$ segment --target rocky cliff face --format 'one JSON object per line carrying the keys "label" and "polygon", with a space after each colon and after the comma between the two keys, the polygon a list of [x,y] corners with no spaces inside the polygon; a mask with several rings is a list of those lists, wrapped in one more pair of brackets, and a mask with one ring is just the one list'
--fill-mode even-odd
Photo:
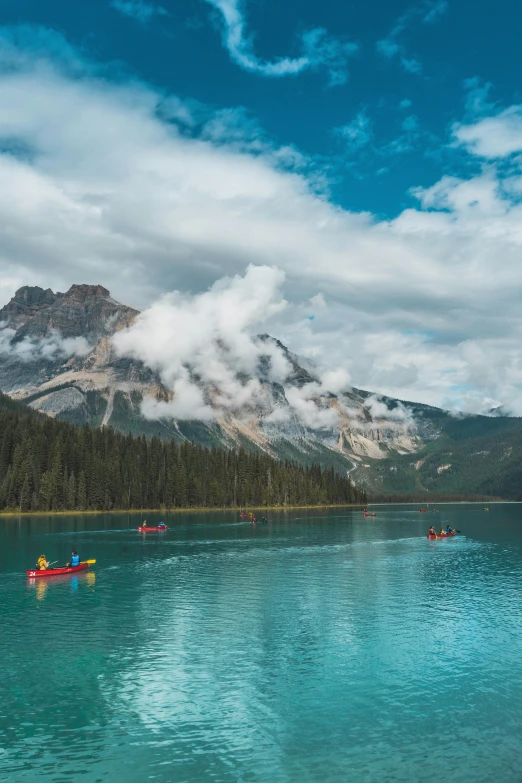
{"label": "rocky cliff face", "polygon": [[405,454],[416,451],[429,439],[437,436],[437,428],[422,413],[423,406],[400,407],[401,416],[397,416],[398,402],[392,401],[380,406],[377,414],[372,408],[372,394],[350,388],[341,394],[317,394],[313,402],[317,409],[335,414],[330,425],[310,427],[305,424],[288,401],[289,389],[317,383],[316,379],[285,346],[267,334],[256,338],[263,344],[273,340],[284,355],[291,369],[283,384],[270,382],[266,363],[261,362],[258,375],[265,391],[263,399],[255,408],[235,410],[213,423],[145,419],[141,413],[141,404],[146,397],[169,400],[169,393],[155,373],[136,360],[117,357],[111,343],[111,335],[132,323],[138,312],[114,300],[107,289],[96,285],[74,285],[65,293],[56,293],[36,287],[23,287],[1,311],[0,389],[46,414],[78,423],[87,422],[95,426],[110,424],[120,430],[198,442],[208,445],[246,445],[278,456],[335,465],[339,468],[351,470],[367,461],[382,460],[392,453]]}
{"label": "rocky cliff face", "polygon": [[42,339],[48,337],[54,332],[58,332],[62,338],[83,337],[88,341],[93,343],[105,336],[113,334],[115,330],[127,324],[137,315],[137,311],[121,304],[112,299],[108,290],[98,285],[74,285],[65,293],[53,293],[50,289],[44,290],[38,287],[24,287],[18,290],[12,300],[0,310],[0,320],[7,327],[15,330],[14,341],[20,341],[26,338]]}

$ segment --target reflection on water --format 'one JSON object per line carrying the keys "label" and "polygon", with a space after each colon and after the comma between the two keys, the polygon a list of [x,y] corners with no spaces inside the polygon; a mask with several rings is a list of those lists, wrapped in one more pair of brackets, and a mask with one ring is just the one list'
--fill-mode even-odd
{"label": "reflection on water", "polygon": [[[132,516],[67,517],[22,520],[14,526],[0,520],[0,553],[9,551],[9,561],[1,561],[0,655],[3,663],[0,720],[0,776],[17,783],[36,776],[45,783],[72,781],[217,781],[231,783],[254,781],[342,783],[348,780],[455,783],[496,780],[517,783],[522,779],[520,740],[522,697],[522,619],[519,613],[522,567],[519,506],[490,506],[489,515],[473,506],[441,506],[442,512],[414,513],[411,507],[378,508],[378,518],[365,519],[357,512],[273,514],[269,525],[255,528],[230,514],[168,518],[169,532],[158,538],[139,536]],[[57,558],[65,558],[81,535],[83,552],[97,559],[95,568],[73,575],[25,580],[25,568],[43,546]],[[459,528],[467,535],[447,541],[427,541],[424,536],[432,518]]]}
{"label": "reflection on water", "polygon": [[36,599],[40,601],[44,599],[48,588],[47,582],[43,579],[31,579],[29,583],[35,583],[36,595]]}

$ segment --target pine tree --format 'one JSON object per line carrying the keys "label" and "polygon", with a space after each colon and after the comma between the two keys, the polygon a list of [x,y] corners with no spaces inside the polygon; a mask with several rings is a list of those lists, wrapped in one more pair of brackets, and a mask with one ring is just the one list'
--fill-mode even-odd
{"label": "pine tree", "polygon": [[83,510],[87,509],[87,493],[85,473],[82,469],[80,474],[78,492],[77,505],[78,509]]}
{"label": "pine tree", "polygon": [[69,510],[76,509],[76,504],[77,500],[76,493],[76,482],[75,477],[72,471],[68,479],[67,488],[67,498],[66,505]]}
{"label": "pine tree", "polygon": [[29,511],[31,507],[32,494],[30,482],[28,473],[26,475],[22,487],[20,495],[20,503],[19,507],[21,512]]}

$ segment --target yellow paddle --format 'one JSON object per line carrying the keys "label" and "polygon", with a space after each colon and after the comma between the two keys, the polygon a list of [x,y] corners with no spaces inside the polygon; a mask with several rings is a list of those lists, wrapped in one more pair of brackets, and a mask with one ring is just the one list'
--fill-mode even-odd
{"label": "yellow paddle", "polygon": [[81,562],[91,565],[96,563],[96,559],[88,559],[90,560],[83,561]]}

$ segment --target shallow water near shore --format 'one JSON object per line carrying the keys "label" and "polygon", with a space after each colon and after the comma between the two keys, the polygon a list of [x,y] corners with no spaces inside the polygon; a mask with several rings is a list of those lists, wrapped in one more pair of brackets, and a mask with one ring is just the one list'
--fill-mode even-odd
{"label": "shallow water near shore", "polygon": [[[359,509],[269,512],[269,524],[253,526],[233,512],[169,515],[147,514],[148,524],[166,521],[168,533],[139,535],[137,514],[0,518],[0,779],[15,783],[36,778],[45,783],[151,781],[162,783],[246,783],[253,781],[340,783],[359,781],[406,783],[430,781],[519,783],[522,778],[522,505],[449,505],[419,515],[418,506],[377,506],[377,518],[364,518]],[[95,567],[77,575],[31,580],[24,576],[41,552],[64,563],[74,547],[83,558],[97,558]],[[449,540],[427,541],[426,528],[449,523],[465,535]]]}

